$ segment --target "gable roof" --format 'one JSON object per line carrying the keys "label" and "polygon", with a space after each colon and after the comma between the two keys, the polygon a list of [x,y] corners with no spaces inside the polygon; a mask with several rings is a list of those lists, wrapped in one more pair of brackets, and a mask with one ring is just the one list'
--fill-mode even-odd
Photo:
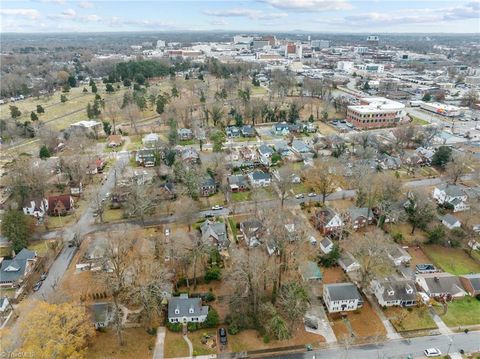
{"label": "gable roof", "polygon": [[337,214],[334,210],[328,207],[327,207],[317,211],[316,216],[318,219],[322,219],[322,223],[323,225],[327,225]]}
{"label": "gable roof", "polygon": [[[208,306],[202,306],[201,298],[190,298],[186,295],[182,295],[179,297],[174,297],[170,298],[168,305],[168,318],[188,317],[204,315],[208,315]],[[193,309],[193,313],[190,313],[190,309]],[[175,312],[177,309],[179,312],[177,315]]]}
{"label": "gable roof", "polygon": [[58,196],[52,196],[48,197],[48,206],[50,211],[53,211],[55,207],[59,202],[63,204],[63,205],[67,211],[71,209],[72,208],[71,203],[71,199],[73,198],[69,195],[60,195]]}
{"label": "gable roof", "polygon": [[454,225],[455,223],[459,222],[459,220],[453,216],[449,214],[447,214],[442,217],[442,221],[444,221],[448,224],[450,225]]}
{"label": "gable roof", "polygon": [[333,284],[325,284],[324,286],[325,290],[329,293],[330,301],[336,301],[357,299],[360,301],[364,301],[356,286],[352,283],[335,283]]}
{"label": "gable roof", "polygon": [[457,185],[447,184],[443,184],[436,187],[440,190],[444,192],[447,196],[452,197],[462,197],[466,195],[464,191],[461,187]]}
{"label": "gable roof", "polygon": [[207,220],[201,225],[200,229],[202,234],[202,241],[207,241],[212,236],[220,245],[225,246],[229,246],[230,242],[227,237],[226,225],[222,222],[214,222]]}
{"label": "gable roof", "polygon": [[[415,284],[413,280],[403,280],[405,279],[398,280],[391,278],[384,280],[379,282],[380,286],[384,288],[382,295],[383,301],[415,301],[416,297],[416,289]],[[394,294],[390,295],[392,291]]]}
{"label": "gable roof", "polygon": [[264,155],[267,154],[273,154],[274,151],[273,150],[271,147],[264,144],[262,144],[258,149],[259,153]]}
{"label": "gable roof", "polygon": [[267,181],[271,179],[271,178],[270,174],[260,171],[255,171],[251,173],[250,172],[250,177],[251,177],[253,181]]}
{"label": "gable roof", "polygon": [[338,264],[342,264],[347,268],[354,264],[358,264],[358,263],[351,253],[347,252],[343,252],[338,260]]}
{"label": "gable roof", "polygon": [[480,273],[476,273],[478,274],[474,274],[462,275],[461,277],[467,280],[471,284],[472,288],[476,291],[480,291]]}
{"label": "gable roof", "polygon": [[458,293],[465,292],[458,276],[447,273],[429,273],[427,274],[420,274],[419,277],[423,278],[430,293],[448,293],[453,295]]}
{"label": "gable roof", "polygon": [[351,220],[355,220],[360,217],[363,217],[367,219],[373,217],[373,212],[367,208],[363,207],[361,208],[353,206],[347,209],[348,214]]}
{"label": "gable roof", "polygon": [[0,282],[14,282],[20,279],[24,276],[28,261],[33,259],[36,257],[36,253],[24,248],[17,255],[14,259],[8,260],[3,260],[1,264],[0,273]]}

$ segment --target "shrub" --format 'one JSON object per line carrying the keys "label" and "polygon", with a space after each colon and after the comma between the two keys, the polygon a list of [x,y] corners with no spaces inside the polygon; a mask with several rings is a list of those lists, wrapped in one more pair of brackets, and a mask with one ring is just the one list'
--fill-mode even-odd
{"label": "shrub", "polygon": [[181,332],[182,330],[182,324],[178,323],[173,323],[167,322],[167,325],[166,325],[169,330],[173,332]]}
{"label": "shrub", "polygon": [[227,330],[228,334],[232,335],[236,335],[237,334],[241,331],[241,329],[238,325],[234,324],[230,325],[232,326],[229,326]]}
{"label": "shrub", "polygon": [[210,291],[205,295],[204,300],[207,302],[211,302],[215,300],[216,298],[216,297],[212,291]]}
{"label": "shrub", "polygon": [[409,307],[407,309],[408,312],[412,312],[413,310],[413,308]]}
{"label": "shrub", "polygon": [[191,331],[195,331],[199,329],[199,324],[197,323],[195,323],[191,322],[193,323],[188,323],[187,326],[188,330]]}
{"label": "shrub", "polygon": [[208,283],[214,280],[219,280],[221,277],[221,269],[217,266],[211,266],[213,267],[209,268],[205,274],[205,282]]}
{"label": "shrub", "polygon": [[212,308],[210,306],[207,316],[206,320],[203,322],[202,327],[207,328],[212,328],[217,326],[219,321],[219,317],[217,312]]}
{"label": "shrub", "polygon": [[395,243],[402,242],[403,240],[403,234],[399,232],[392,234],[392,238],[393,237]]}
{"label": "shrub", "polygon": [[263,337],[263,341],[266,345],[267,344],[270,342],[270,338],[268,334],[265,334]]}

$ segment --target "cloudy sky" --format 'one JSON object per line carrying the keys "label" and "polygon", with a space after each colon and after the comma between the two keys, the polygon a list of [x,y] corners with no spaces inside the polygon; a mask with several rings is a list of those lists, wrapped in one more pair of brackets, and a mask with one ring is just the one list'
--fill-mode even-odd
{"label": "cloudy sky", "polygon": [[368,1],[354,0],[261,0],[239,1],[222,0],[212,1],[178,1],[76,0],[2,0],[0,6],[0,24],[1,32],[6,32],[131,31],[220,30],[256,31],[283,31],[300,30],[320,32],[410,32],[480,33],[480,0],[461,1],[457,0],[372,0]]}

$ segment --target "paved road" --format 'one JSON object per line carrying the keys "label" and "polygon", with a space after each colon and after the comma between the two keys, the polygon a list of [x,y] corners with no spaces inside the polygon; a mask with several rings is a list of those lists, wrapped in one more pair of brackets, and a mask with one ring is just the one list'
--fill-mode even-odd
{"label": "paved road", "polygon": [[432,336],[413,338],[409,340],[404,339],[388,341],[379,345],[366,345],[350,347],[348,351],[344,348],[340,347],[303,353],[279,355],[269,356],[272,358],[282,358],[287,359],[300,358],[317,359],[321,358],[330,359],[371,359],[375,358],[404,359],[409,355],[415,357],[424,358],[423,351],[427,348],[439,348],[443,354],[449,353],[458,352],[462,349],[466,352],[476,352],[480,351],[480,332],[469,332],[468,334],[462,333],[447,335]]}
{"label": "paved road", "polygon": [[[50,268],[48,275],[39,291],[33,294],[32,298],[42,299],[46,300],[49,296],[55,292],[56,286],[59,283],[68,267],[75,253],[76,249],[75,247],[68,247],[67,243],[73,239],[74,235],[83,235],[91,231],[92,225],[94,221],[93,214],[94,209],[90,205],[84,212],[76,223],[64,229],[62,235],[65,246]],[[113,189],[115,180],[115,170],[119,171],[123,164],[127,163],[129,155],[128,152],[118,152],[117,156],[117,160],[108,173],[106,180],[100,189],[100,196],[105,196],[105,194]]]}

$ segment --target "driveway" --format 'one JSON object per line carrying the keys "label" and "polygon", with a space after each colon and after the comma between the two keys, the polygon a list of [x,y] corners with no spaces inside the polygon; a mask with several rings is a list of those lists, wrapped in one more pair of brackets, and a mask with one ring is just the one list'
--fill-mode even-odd
{"label": "driveway", "polygon": [[443,321],[440,317],[435,311],[432,307],[429,307],[432,318],[435,322],[435,323],[438,327],[439,330],[441,334],[446,335],[448,335],[452,333],[452,331]]}
{"label": "driveway", "polygon": [[164,355],[164,343],[166,331],[165,333],[165,327],[158,327],[157,330],[157,335],[153,359],[163,359]]}

